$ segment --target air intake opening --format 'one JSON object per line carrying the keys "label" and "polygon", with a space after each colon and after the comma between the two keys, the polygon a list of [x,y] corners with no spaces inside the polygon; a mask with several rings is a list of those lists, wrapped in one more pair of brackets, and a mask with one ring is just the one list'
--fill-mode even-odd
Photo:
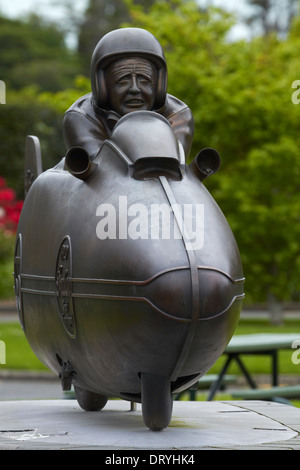
{"label": "air intake opening", "polygon": [[175,180],[182,180],[182,174],[180,169],[178,160],[170,158],[162,157],[150,157],[148,158],[142,158],[136,161],[134,165],[133,177],[138,180],[142,180],[154,178],[157,178],[161,176],[165,176],[167,178]]}

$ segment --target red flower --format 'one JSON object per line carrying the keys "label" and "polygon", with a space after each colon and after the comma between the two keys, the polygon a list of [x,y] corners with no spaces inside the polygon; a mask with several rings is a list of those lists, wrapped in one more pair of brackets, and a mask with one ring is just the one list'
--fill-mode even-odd
{"label": "red flower", "polygon": [[2,203],[6,201],[13,201],[15,198],[15,193],[12,189],[8,188],[2,188],[4,189],[0,189],[0,203]]}
{"label": "red flower", "polygon": [[14,232],[16,231],[21,211],[23,205],[23,201],[15,201],[15,191],[7,186],[4,178],[0,176],[0,230],[6,231],[10,231]]}

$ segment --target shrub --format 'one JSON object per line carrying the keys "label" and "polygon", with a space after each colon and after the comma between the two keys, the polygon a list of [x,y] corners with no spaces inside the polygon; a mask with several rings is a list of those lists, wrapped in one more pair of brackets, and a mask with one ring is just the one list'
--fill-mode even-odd
{"label": "shrub", "polygon": [[17,200],[14,190],[8,187],[4,178],[0,176],[0,298],[9,298],[13,296],[13,260],[14,254],[15,234],[23,203],[22,201]]}
{"label": "shrub", "polygon": [[16,232],[18,222],[23,204],[23,201],[16,200],[15,191],[7,186],[4,178],[0,176],[0,231],[5,232],[7,236]]}

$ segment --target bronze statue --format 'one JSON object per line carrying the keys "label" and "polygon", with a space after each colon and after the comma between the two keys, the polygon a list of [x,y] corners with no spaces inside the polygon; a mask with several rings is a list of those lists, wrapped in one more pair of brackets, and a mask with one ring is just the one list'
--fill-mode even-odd
{"label": "bronze statue", "polygon": [[15,256],[15,289],[20,320],[29,343],[40,360],[60,376],[65,391],[74,385],[77,400],[84,410],[98,410],[104,407],[108,397],[117,397],[134,402],[141,402],[145,424],[154,431],[167,427],[171,418],[173,394],[188,388],[209,370],[222,353],[234,333],[242,305],[244,280],[240,258],[235,239],[222,212],[201,181],[219,169],[219,154],[213,149],[203,149],[188,166],[185,160],[190,150],[193,134],[193,119],[190,109],[178,99],[167,94],[167,69],[163,52],[157,40],[147,31],[132,28],[111,32],[100,40],[93,54],[91,71],[92,93],[80,98],[66,113],[64,123],[65,138],[68,149],[66,156],[55,168],[42,172],[37,137],[27,136],[25,176],[26,180],[26,196],[18,227]]}
{"label": "bronze statue", "polygon": [[67,148],[80,147],[86,149],[91,159],[95,158],[104,140],[109,139],[115,125],[122,116],[130,112],[140,110],[149,110],[157,112],[169,121],[177,138],[182,145],[187,158],[190,151],[194,132],[194,123],[191,111],[183,102],[167,93],[167,68],[164,53],[159,43],[153,35],[145,30],[137,28],[126,28],[113,31],[104,36],[99,42],[94,51],[91,63],[91,78],[92,92],[78,99],[67,111],[64,120],[64,135]]}

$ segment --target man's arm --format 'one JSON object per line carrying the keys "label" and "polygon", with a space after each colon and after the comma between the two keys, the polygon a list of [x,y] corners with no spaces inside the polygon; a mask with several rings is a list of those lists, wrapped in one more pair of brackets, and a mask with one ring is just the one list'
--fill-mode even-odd
{"label": "man's arm", "polygon": [[166,108],[162,114],[167,118],[171,125],[177,138],[182,145],[184,149],[186,161],[190,152],[194,135],[194,121],[192,113],[188,106],[177,98],[171,95],[167,95],[167,101]]}
{"label": "man's arm", "polygon": [[92,160],[96,157],[102,144],[108,137],[104,124],[99,120],[96,121],[77,111],[70,110],[66,112],[63,123],[63,127],[64,139],[67,149],[77,146],[84,148],[88,153]]}

